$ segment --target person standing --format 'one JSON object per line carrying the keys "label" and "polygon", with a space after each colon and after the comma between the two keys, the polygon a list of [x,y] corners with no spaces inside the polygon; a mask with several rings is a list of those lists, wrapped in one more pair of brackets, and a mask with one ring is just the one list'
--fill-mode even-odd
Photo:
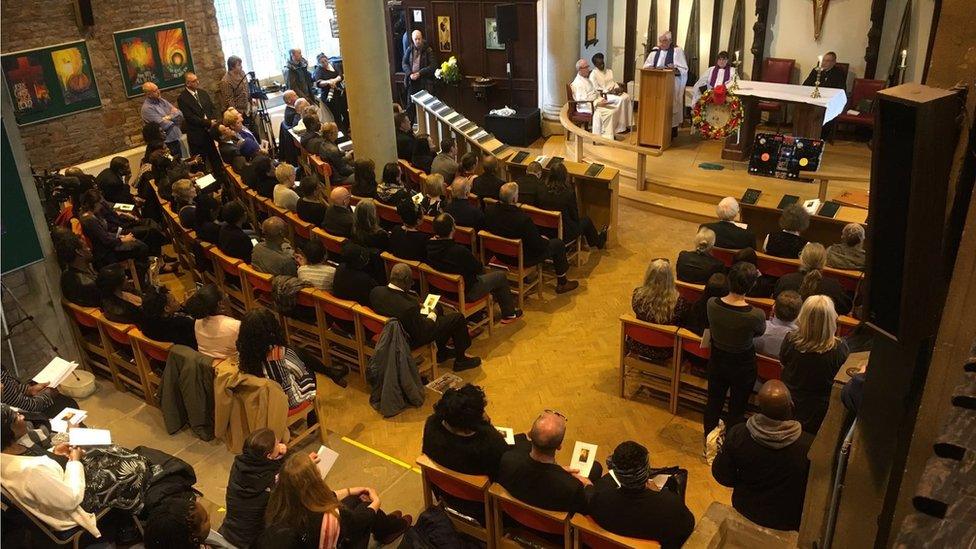
{"label": "person standing", "polygon": [[298,96],[302,97],[311,102],[315,101],[315,87],[313,84],[312,76],[309,70],[308,61],[303,57],[301,48],[293,48],[289,50],[289,56],[282,71],[283,78],[286,88],[295,91]]}
{"label": "person standing", "polygon": [[162,98],[158,85],[151,82],[147,82],[141,87],[146,97],[141,109],[142,121],[147,124],[153,122],[158,123],[165,135],[165,143],[174,158],[182,158],[180,143],[182,133],[180,126],[183,121],[183,113],[168,101]]}
{"label": "person standing", "polygon": [[658,45],[652,49],[645,61],[643,68],[667,68],[675,71],[672,113],[672,138],[677,136],[677,130],[683,120],[684,98],[684,91],[688,75],[688,63],[683,49],[673,44],[672,32],[668,31],[658,37]]}
{"label": "person standing", "polygon": [[177,102],[180,110],[184,115],[186,123],[187,139],[191,156],[198,155],[207,159],[213,172],[217,172],[221,165],[219,153],[210,134],[211,129],[217,126],[218,122],[216,117],[214,105],[208,93],[199,87],[199,79],[195,73],[187,72],[185,76],[185,87],[178,97]]}
{"label": "person standing", "polygon": [[220,81],[218,86],[222,102],[222,111],[232,108],[236,109],[244,118],[244,123],[253,130],[252,105],[247,77],[243,69],[241,57],[232,56],[227,59],[227,71]]}
{"label": "person standing", "polygon": [[[411,43],[404,53],[401,64],[405,76],[406,100],[405,105],[409,105],[413,94],[421,90],[429,89],[433,81],[436,65],[433,51],[424,38],[422,31],[418,29],[411,33]],[[408,115],[412,121],[416,116],[414,108],[407,108]]]}
{"label": "person standing", "polygon": [[321,102],[328,107],[333,116],[335,122],[344,133],[348,134],[350,127],[347,98],[345,92],[344,78],[338,69],[324,52],[317,55],[317,64],[312,74],[312,80],[315,87],[319,90]]}

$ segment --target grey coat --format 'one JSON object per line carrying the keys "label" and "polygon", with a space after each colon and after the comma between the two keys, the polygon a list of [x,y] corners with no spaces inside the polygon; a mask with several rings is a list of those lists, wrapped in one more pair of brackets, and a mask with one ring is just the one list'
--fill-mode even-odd
{"label": "grey coat", "polygon": [[214,439],[214,371],[211,358],[183,345],[175,345],[171,347],[161,381],[160,392],[160,403],[166,428],[169,434],[174,434],[188,423],[196,436],[205,441]]}
{"label": "grey coat", "polygon": [[425,395],[424,386],[419,374],[416,363],[411,354],[411,350],[406,333],[398,321],[391,319],[385,326],[379,338],[375,352],[370,361],[367,374],[371,387],[370,404],[385,417],[391,417],[397,415],[409,406],[419,407],[424,403]]}

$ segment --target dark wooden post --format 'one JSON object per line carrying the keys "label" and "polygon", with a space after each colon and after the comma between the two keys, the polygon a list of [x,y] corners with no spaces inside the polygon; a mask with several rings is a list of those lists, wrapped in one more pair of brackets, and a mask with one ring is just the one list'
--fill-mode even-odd
{"label": "dark wooden post", "polygon": [[[723,0],[713,0],[712,23],[710,34],[710,40],[709,57],[706,65],[710,66],[714,61],[721,50],[720,42],[721,38],[720,36],[721,30]],[[733,51],[728,53],[734,55]]]}
{"label": "dark wooden post", "polygon": [[768,25],[767,19],[769,8],[769,0],[756,0],[756,21],[753,26],[754,36],[753,42],[750,50],[753,56],[753,65],[751,75],[751,80],[760,80],[764,58],[765,41]]}
{"label": "dark wooden post", "polygon": [[887,2],[889,0],[872,0],[871,11],[870,17],[871,25],[867,35],[868,41],[865,53],[866,68],[864,77],[870,79],[875,78],[880,48],[881,39]]}
{"label": "dark wooden post", "polygon": [[[627,24],[625,29],[624,50],[624,57],[623,82],[634,80],[636,75],[635,61],[636,53],[636,43],[637,33],[636,26],[632,24]],[[627,0],[625,22],[635,22],[637,18],[637,0]]]}

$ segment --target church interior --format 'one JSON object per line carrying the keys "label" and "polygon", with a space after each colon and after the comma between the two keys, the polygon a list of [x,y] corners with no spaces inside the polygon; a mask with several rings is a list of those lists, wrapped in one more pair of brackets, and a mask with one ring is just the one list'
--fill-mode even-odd
{"label": "church interior", "polygon": [[976,13],[970,0],[41,0],[0,5],[3,145],[0,241],[2,316],[0,426],[0,537],[4,547],[181,548],[502,548],[973,547],[976,541],[976,157]]}

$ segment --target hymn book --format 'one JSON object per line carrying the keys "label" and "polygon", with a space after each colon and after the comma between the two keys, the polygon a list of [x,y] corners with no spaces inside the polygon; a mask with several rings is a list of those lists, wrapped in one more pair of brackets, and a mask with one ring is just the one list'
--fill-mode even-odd
{"label": "hymn book", "polygon": [[54,417],[50,419],[51,430],[55,432],[68,432],[69,428],[73,428],[80,424],[85,419],[87,415],[85,411],[68,407],[64,409]]}
{"label": "hymn book", "polygon": [[439,302],[440,296],[435,294],[428,294],[423,303],[421,309],[421,314],[425,316],[429,314],[434,311],[437,304]]}
{"label": "hymn book", "polygon": [[339,457],[338,453],[322,444],[317,453],[319,460],[316,465],[322,478],[325,479],[328,474],[333,467]]}
{"label": "hymn book", "polygon": [[48,383],[51,388],[57,388],[68,376],[73,374],[74,370],[78,367],[78,363],[67,361],[59,357],[54,357],[33,379],[34,382],[39,384],[44,383]]}
{"label": "hymn book", "polygon": [[495,426],[496,430],[501,434],[502,434],[507,444],[511,446],[515,445],[514,431],[512,428]]}
{"label": "hymn book", "polygon": [[207,174],[203,176],[196,179],[194,183],[199,189],[203,189],[207,187],[211,184],[216,182],[215,177],[211,174]]}

